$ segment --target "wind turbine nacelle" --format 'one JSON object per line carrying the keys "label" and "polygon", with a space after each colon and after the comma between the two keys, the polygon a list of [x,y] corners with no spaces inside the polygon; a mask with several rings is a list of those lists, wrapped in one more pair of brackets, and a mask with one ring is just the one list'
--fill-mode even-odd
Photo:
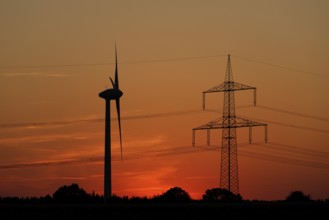
{"label": "wind turbine nacelle", "polygon": [[113,89],[109,89],[102,91],[103,92],[99,93],[99,97],[103,98],[107,100],[116,100],[120,98],[123,94],[121,90],[115,89],[111,88]]}

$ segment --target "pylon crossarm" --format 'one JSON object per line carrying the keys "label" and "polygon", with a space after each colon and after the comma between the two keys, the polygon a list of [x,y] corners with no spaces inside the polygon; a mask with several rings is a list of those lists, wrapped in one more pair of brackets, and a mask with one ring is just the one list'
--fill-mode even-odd
{"label": "pylon crossarm", "polygon": [[247,90],[254,89],[255,91],[256,87],[254,87],[238,83],[232,81],[228,81],[223,83],[222,83],[209,89],[204,91],[203,93],[223,92],[230,91]]}
{"label": "pylon crossarm", "polygon": [[225,83],[222,83],[213,87],[209,89],[204,91],[203,93],[210,93],[217,92],[221,92],[225,91],[225,84],[227,83],[223,82]]}
{"label": "pylon crossarm", "polygon": [[234,91],[239,90],[245,90],[256,89],[256,87],[254,87],[238,83],[234,82],[233,83],[233,89]]}
{"label": "pylon crossarm", "polygon": [[267,126],[267,124],[261,123],[254,121],[253,121],[246,119],[241,118],[236,116],[235,126],[236,128],[243,127],[247,127],[262,126]]}
{"label": "pylon crossarm", "polygon": [[216,119],[205,124],[195,128],[193,128],[194,132],[196,130],[214,129],[218,129],[222,128],[223,120],[223,118],[220,118]]}
{"label": "pylon crossarm", "polygon": [[205,98],[206,93],[225,92],[235,91],[244,90],[254,90],[254,106],[256,106],[256,88],[254,87],[238,83],[231,81],[225,81],[225,82],[203,92],[202,98],[203,98],[202,102],[203,108],[204,111],[205,109]]}
{"label": "pylon crossarm", "polygon": [[265,130],[265,143],[267,143],[267,124],[249,120],[247,119],[239,118],[241,117],[236,117],[236,119],[235,123],[236,128],[247,127],[249,127],[249,143],[253,142],[252,141],[252,127],[259,126],[264,126]]}
{"label": "pylon crossarm", "polygon": [[214,129],[233,128],[249,127],[260,126],[267,126],[267,124],[257,122],[246,119],[241,118],[236,116],[234,122],[234,123],[227,125],[223,124],[223,117],[213,120],[205,124],[195,128],[193,128],[193,130],[197,130]]}

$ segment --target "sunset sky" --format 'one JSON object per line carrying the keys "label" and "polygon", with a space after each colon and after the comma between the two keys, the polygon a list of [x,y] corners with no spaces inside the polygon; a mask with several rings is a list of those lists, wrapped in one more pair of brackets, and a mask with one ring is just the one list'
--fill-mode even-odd
{"label": "sunset sky", "polygon": [[257,106],[253,107],[253,91],[240,91],[235,93],[237,115],[252,120],[268,124],[269,144],[264,144],[264,129],[259,127],[253,129],[253,144],[248,145],[248,128],[237,129],[240,195],[245,199],[277,200],[286,198],[291,191],[300,190],[316,199],[329,199],[329,0],[232,0],[179,0],[175,1],[155,0],[58,0],[54,1],[32,0],[0,0],[0,196],[44,196],[52,193],[65,184],[77,183],[88,192],[103,194],[104,120],[105,101],[98,97],[98,93],[112,86],[108,77],[114,77],[115,41],[118,51],[120,89],[124,92],[121,101],[123,152],[123,161],[120,161],[119,136],[114,101],[112,105],[112,155],[113,193],[120,196],[151,196],[162,193],[174,186],[183,187],[194,199],[200,199],[207,189],[219,187],[221,130],[212,130],[211,135],[211,146],[206,146],[206,132],[196,132],[196,146],[192,148],[192,129],[220,117],[223,105],[223,93],[208,94],[206,104],[208,111],[202,111],[202,91],[224,82],[227,54],[231,55],[234,82],[257,87]]}

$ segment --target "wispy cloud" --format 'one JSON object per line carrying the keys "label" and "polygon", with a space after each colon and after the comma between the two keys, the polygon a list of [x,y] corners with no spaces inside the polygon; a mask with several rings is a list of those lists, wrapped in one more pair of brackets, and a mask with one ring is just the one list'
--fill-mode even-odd
{"label": "wispy cloud", "polygon": [[164,145],[164,144],[166,141],[166,139],[164,135],[159,135],[155,136],[146,138],[136,138],[132,139],[132,138],[129,140],[125,140],[125,144],[128,146],[135,147],[148,147],[158,145]]}
{"label": "wispy cloud", "polygon": [[42,100],[43,101],[39,100],[41,101],[32,101],[27,104],[34,105],[41,105],[45,104],[46,105],[56,103],[54,101],[50,101],[46,100],[48,101]]}
{"label": "wispy cloud", "polygon": [[67,77],[67,75],[66,74],[58,73],[49,73],[33,72],[17,72],[15,73],[6,73],[2,74],[3,76],[8,77],[50,77],[54,78]]}
{"label": "wispy cloud", "polygon": [[6,144],[33,143],[46,143],[58,141],[71,141],[82,140],[86,140],[90,138],[102,134],[98,132],[94,132],[92,133],[85,133],[65,134],[56,134],[36,135],[32,135],[19,137],[15,137],[1,138],[0,140],[0,144]]}
{"label": "wispy cloud", "polygon": [[[90,114],[90,115],[83,116],[62,118],[61,120],[54,120],[34,122],[20,122],[4,123],[0,123],[0,128],[7,128],[26,129],[34,129],[55,128],[69,126],[80,124],[91,123],[95,123],[104,122],[103,115],[94,114]],[[53,103],[55,102],[49,101],[33,101],[28,104],[35,105],[44,105]],[[113,131],[117,133],[119,132],[117,131]]]}
{"label": "wispy cloud", "polygon": [[168,165],[164,165],[152,167],[151,168],[147,162],[143,164],[139,163],[138,164],[134,164],[140,167],[132,172],[124,172],[122,176],[121,173],[115,177],[116,181],[116,187],[115,193],[124,194],[128,192],[130,195],[137,196],[145,195],[147,196],[151,196],[158,193],[161,193],[171,186],[166,183],[165,179],[166,180],[177,172],[177,168],[172,164]]}
{"label": "wispy cloud", "polygon": [[115,192],[137,192],[142,191],[149,192],[154,190],[157,191],[161,190],[164,191],[168,189],[168,186],[164,187],[149,187],[133,188],[118,190]]}
{"label": "wispy cloud", "polygon": [[60,179],[61,180],[84,180],[87,178],[85,177],[68,177],[60,176],[56,176],[54,177],[46,177],[43,179],[48,179],[53,180],[51,179],[58,180]]}
{"label": "wispy cloud", "polygon": [[216,179],[219,177],[213,176],[189,176],[185,178],[189,179]]}

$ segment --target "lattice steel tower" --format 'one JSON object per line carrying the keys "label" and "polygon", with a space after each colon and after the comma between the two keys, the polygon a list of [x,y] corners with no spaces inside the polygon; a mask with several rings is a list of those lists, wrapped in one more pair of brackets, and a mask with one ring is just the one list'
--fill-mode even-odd
{"label": "lattice steel tower", "polygon": [[238,164],[236,128],[249,127],[249,143],[251,143],[252,137],[252,127],[257,126],[265,126],[265,142],[267,142],[267,124],[257,122],[237,117],[235,113],[235,106],[234,91],[241,90],[254,90],[254,105],[256,105],[256,88],[238,83],[234,82],[233,77],[230,56],[229,54],[228,59],[225,77],[225,81],[222,83],[214,87],[203,92],[203,109],[205,109],[205,93],[224,92],[223,116],[208,123],[192,129],[192,144],[195,145],[195,130],[207,130],[207,144],[210,145],[210,129],[222,129],[221,163],[220,180],[220,188],[227,189],[235,194],[239,194]]}

